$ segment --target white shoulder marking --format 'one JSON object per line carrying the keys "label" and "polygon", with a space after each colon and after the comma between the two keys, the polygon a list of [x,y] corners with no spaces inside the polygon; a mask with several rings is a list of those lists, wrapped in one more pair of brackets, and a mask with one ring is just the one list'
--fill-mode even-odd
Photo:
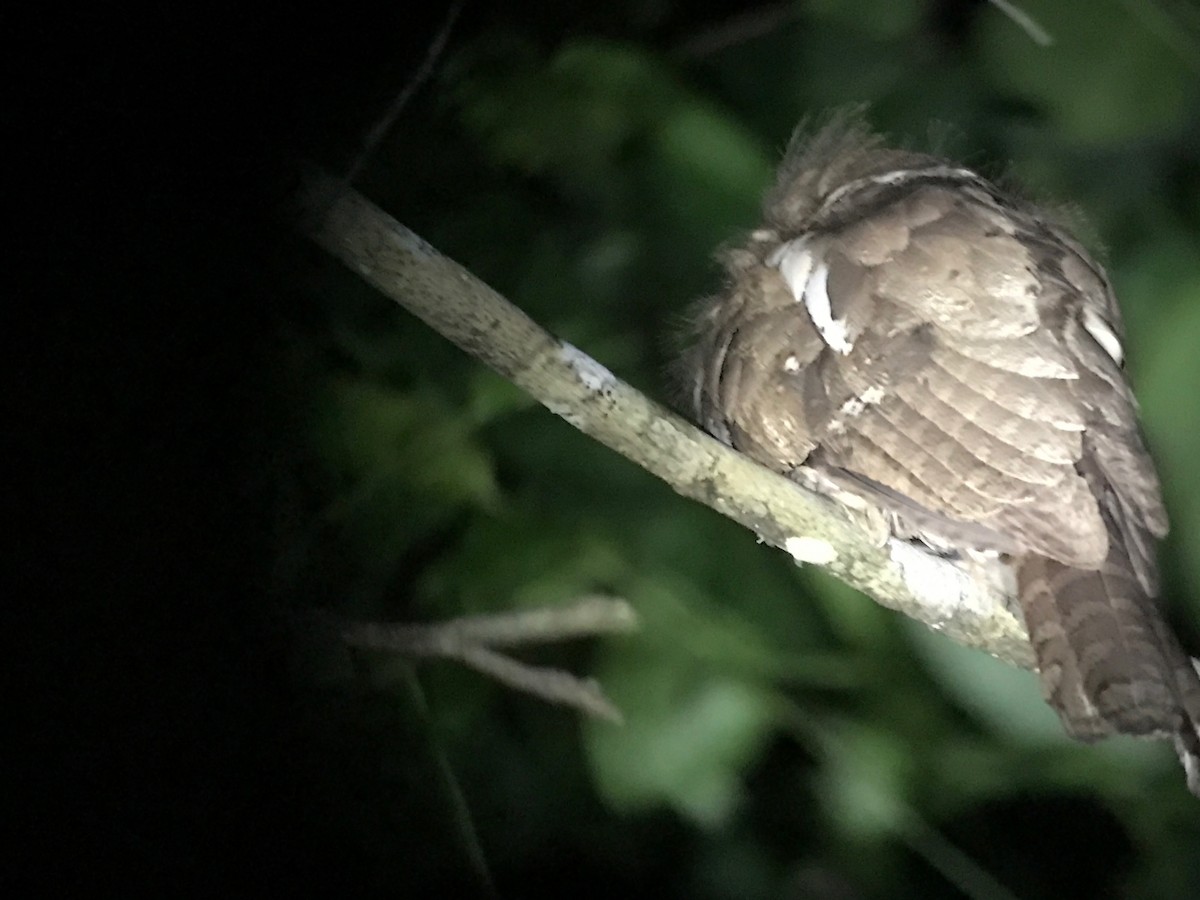
{"label": "white shoulder marking", "polygon": [[828,268],[826,264],[822,263],[817,266],[808,280],[804,296],[805,305],[813,322],[827,345],[832,349],[843,355],[848,354],[854,347],[847,337],[847,328],[845,320],[833,319],[830,299],[827,292]]}
{"label": "white shoulder marking", "polygon": [[778,268],[797,302],[802,300],[806,283],[811,272],[814,258],[807,248],[807,242],[803,237],[783,244],[767,258],[767,264]]}
{"label": "white shoulder marking", "polygon": [[777,266],[797,302],[803,302],[814,325],[827,345],[832,349],[844,355],[850,352],[853,346],[847,337],[846,321],[833,319],[830,299],[827,291],[828,267],[825,263],[817,261],[809,249],[805,238],[799,238],[782,245],[767,260],[767,264]]}
{"label": "white shoulder marking", "polygon": [[1120,366],[1123,361],[1123,349],[1119,339],[1113,330],[1103,318],[1093,310],[1087,307],[1083,311],[1082,325],[1108,355]]}

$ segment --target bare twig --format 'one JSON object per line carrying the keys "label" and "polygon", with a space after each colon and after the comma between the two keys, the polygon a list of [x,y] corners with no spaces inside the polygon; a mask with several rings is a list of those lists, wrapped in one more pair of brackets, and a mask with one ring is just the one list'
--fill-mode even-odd
{"label": "bare twig", "polygon": [[450,34],[463,6],[463,0],[454,0],[447,13],[442,26],[427,50],[420,66],[369,131],[359,152],[348,167],[343,177],[346,185],[353,184],[366,162],[370,158],[416,92],[429,78],[449,39]]}
{"label": "bare twig", "polygon": [[466,647],[459,659],[464,663],[512,688],[532,695],[552,703],[574,707],[590,715],[620,724],[623,718],[618,708],[605,696],[597,683],[591,679],[581,679],[568,672],[551,668],[530,666],[480,646]]}
{"label": "bare twig", "polygon": [[1017,900],[1017,896],[998,880],[977,861],[958,847],[913,808],[906,808],[902,827],[898,831],[898,837],[965,896],[977,900]]}
{"label": "bare twig", "polygon": [[687,58],[699,58],[763,37],[799,18],[803,10],[798,4],[787,2],[759,8],[738,14],[687,38],[675,47],[675,54]]}
{"label": "bare twig", "polygon": [[[425,728],[423,732],[444,794],[446,798],[461,846],[467,861],[467,866],[476,882],[483,898],[498,898],[499,894],[475,823],[461,785],[435,728]],[[410,670],[406,680],[414,702],[426,722],[430,719],[428,703],[415,673]]]}
{"label": "bare twig", "polygon": [[392,625],[376,623],[350,623],[342,629],[343,640],[356,646],[396,651],[415,656],[453,656],[469,645],[512,646],[561,641],[575,638],[627,632],[636,628],[637,617],[631,606],[623,599],[604,596],[588,596],[567,605],[541,607],[494,614],[462,617],[430,625]]}
{"label": "bare twig", "polygon": [[1043,28],[1025,11],[1007,0],[989,0],[989,2],[1027,33],[1032,41],[1042,47],[1048,47],[1054,44],[1054,38]]}
{"label": "bare twig", "polygon": [[570,604],[494,614],[463,617],[433,624],[346,623],[340,631],[344,643],[358,648],[394,652],[415,658],[440,658],[458,661],[518,690],[553,703],[570,706],[597,717],[620,723],[621,713],[594,682],[560,670],[526,664],[494,651],[493,647],[555,642],[582,637],[628,632],[637,626],[637,616],[625,599],[590,595]]}
{"label": "bare twig", "polygon": [[901,611],[965,645],[980,648],[1010,663],[1031,669],[1034,659],[1022,620],[1012,614],[1013,602],[1006,586],[986,583],[949,561],[911,552],[907,545],[881,540],[835,505],[733,451],[627,385],[580,350],[553,337],[505,299],[361,196],[325,175],[306,174],[297,199],[302,213],[300,227],[316,242],[368,282],[466,351],[535,397],[552,412],[670,484],[678,492],[706,504],[754,531],[763,541],[789,551],[797,561],[814,563],[886,606]]}

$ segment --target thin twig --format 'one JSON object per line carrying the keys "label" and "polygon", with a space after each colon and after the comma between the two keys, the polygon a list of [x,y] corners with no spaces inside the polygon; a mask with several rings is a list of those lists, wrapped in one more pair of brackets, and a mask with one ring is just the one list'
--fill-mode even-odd
{"label": "thin twig", "polygon": [[951,841],[913,809],[908,808],[900,829],[900,836],[908,846],[965,896],[977,900],[1017,900],[1017,896],[978,862]]}
{"label": "thin twig", "polygon": [[798,4],[788,2],[756,9],[736,15],[687,38],[675,47],[675,55],[687,58],[700,58],[760,38],[797,19],[803,13]]}
{"label": "thin twig", "polygon": [[1048,47],[1054,44],[1054,38],[1031,17],[1028,13],[1006,0],[989,0],[989,2],[1021,28],[1039,46]]}
{"label": "thin twig", "polygon": [[[426,737],[427,747],[434,761],[439,779],[449,804],[452,817],[468,863],[468,867],[473,874],[484,897],[497,899],[499,895],[480,838],[460,783],[434,728],[426,727],[423,731]],[[429,708],[423,691],[415,673],[410,669],[406,680],[414,702],[427,724],[430,719]]]}
{"label": "thin twig", "polygon": [[458,658],[463,663],[512,688],[555,704],[573,707],[593,716],[619,724],[624,721],[620,711],[603,693],[599,685],[592,679],[583,679],[563,670],[528,665],[482,646],[472,645],[465,647]]}
{"label": "thin twig", "polygon": [[590,715],[619,723],[623,716],[595,682],[560,670],[527,664],[496,652],[492,647],[556,642],[575,638],[627,632],[635,628],[638,620],[631,606],[623,599],[598,595],[584,597],[571,604],[485,615],[463,617],[433,624],[389,624],[370,622],[347,623],[341,627],[341,639],[350,647],[399,653],[412,658],[437,658],[458,661],[513,688],[550,702],[575,708]]}
{"label": "thin twig", "polygon": [[450,34],[463,6],[463,0],[454,0],[438,33],[432,41],[420,66],[369,131],[359,152],[349,166],[343,178],[346,187],[355,182],[366,162],[373,154],[418,89],[428,80],[448,42]]}
{"label": "thin twig", "polygon": [[[893,820],[888,825],[893,834],[964,895],[975,900],[1015,900],[1014,894],[978,862],[943,835],[903,798],[898,796]],[[791,698],[783,697],[776,702],[776,715],[781,725],[803,751],[829,763],[846,757],[848,749],[843,735],[827,721],[816,717]]]}
{"label": "thin twig", "polygon": [[637,626],[637,616],[630,604],[623,599],[604,596],[587,596],[569,604],[463,617],[432,624],[349,623],[342,630],[343,639],[350,644],[366,648],[396,651],[417,656],[444,656],[457,653],[466,645],[513,646],[563,641],[575,638],[629,632]]}

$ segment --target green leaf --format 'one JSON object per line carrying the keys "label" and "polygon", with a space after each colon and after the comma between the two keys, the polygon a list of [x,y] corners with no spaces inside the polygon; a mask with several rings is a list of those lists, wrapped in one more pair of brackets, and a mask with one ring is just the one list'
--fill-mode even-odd
{"label": "green leaf", "polygon": [[339,378],[331,383],[323,399],[317,430],[318,443],[329,465],[349,481],[360,485],[372,481],[392,481],[452,505],[467,503],[484,507],[491,506],[499,496],[488,453],[473,437],[471,423],[464,415],[427,390],[407,392],[379,384]]}
{"label": "green leaf", "polygon": [[336,524],[349,544],[338,554],[357,556],[343,560],[361,569],[367,581],[377,587],[387,578],[407,546],[445,525],[466,509],[493,510],[499,505],[500,494],[490,453],[475,437],[473,423],[460,411],[448,405],[433,390],[405,391],[363,380],[336,378],[315,399],[313,439],[318,454],[334,483],[334,495],[327,506],[326,517]]}
{"label": "green leaf", "polygon": [[1196,102],[1196,77],[1145,17],[1132,15],[1129,5],[1106,1],[1083,5],[1050,0],[1026,0],[1019,5],[1050,34],[1054,43],[1048,47],[1037,44],[1017,24],[993,7],[983,12],[977,35],[982,68],[999,89],[1043,107],[1057,129],[1085,143],[1107,143],[1132,140],[1183,125],[1183,118]]}
{"label": "green leaf", "polygon": [[742,776],[775,731],[776,693],[757,679],[734,675],[722,653],[738,656],[728,645],[738,640],[738,633],[719,634],[702,626],[698,635],[693,628],[704,612],[691,619],[684,613],[692,606],[660,585],[643,585],[628,596],[642,619],[642,631],[634,640],[606,643],[594,674],[626,718],[623,728],[588,722],[583,737],[594,777],[601,793],[615,808],[637,812],[666,806],[702,826],[715,827],[727,820],[737,808],[742,792]]}
{"label": "green leaf", "polygon": [[[1019,776],[1023,783],[1075,788],[1082,784],[1100,785],[1107,781],[1117,786],[1113,793],[1120,793],[1119,785],[1144,781],[1145,774],[1162,765],[1171,754],[1168,746],[1128,737],[1115,737],[1087,746],[1068,737],[1058,717],[1044,700],[1037,674],[1000,661],[980,651],[959,645],[912,621],[906,625],[915,648],[946,693],[984,722],[1002,745],[1014,742],[1050,752],[1032,778],[1029,773],[981,773],[974,779],[980,787],[999,787]],[[955,766],[956,761],[948,758],[939,771]],[[965,776],[955,785],[958,791],[966,785]]]}
{"label": "green leaf", "polygon": [[641,811],[666,806],[702,826],[715,827],[726,821],[739,805],[743,770],[757,757],[773,730],[772,694],[758,687],[651,651],[644,647],[612,651],[596,675],[625,717],[624,727],[587,723],[584,742],[599,791],[612,806],[623,811]]}
{"label": "green leaf", "polygon": [[517,505],[508,508],[498,515],[474,518],[454,555],[433,565],[423,577],[420,592],[424,597],[455,612],[478,612],[555,603],[600,590],[611,590],[625,579],[628,565],[619,547],[598,530],[582,522]]}
{"label": "green leaf", "polygon": [[465,65],[461,79],[456,82],[456,96],[465,125],[483,139],[497,161],[531,172],[582,175],[607,168],[621,148],[653,119],[653,110],[663,97],[677,90],[672,73],[639,48],[596,40],[568,42],[549,60],[539,59],[530,47],[504,68],[493,65],[494,47],[481,48]]}
{"label": "green leaf", "polygon": [[924,4],[911,0],[811,0],[803,5],[806,15],[859,30],[879,39],[896,39],[910,35],[920,27],[922,17],[926,12]]}
{"label": "green leaf", "polygon": [[1044,701],[1036,674],[1002,662],[981,651],[961,646],[919,623],[905,620],[905,627],[915,650],[947,694],[979,718],[997,733],[1028,741],[1057,739],[1065,736],[1058,718]]}
{"label": "green leaf", "polygon": [[1167,498],[1172,530],[1170,541],[1183,551],[1177,555],[1190,580],[1191,590],[1180,592],[1183,598],[1190,600],[1193,617],[1200,616],[1200,600],[1196,599],[1200,581],[1200,495],[1195,488],[1196,438],[1200,431],[1200,397],[1196,388],[1200,382],[1200,274],[1190,257],[1185,265],[1192,271],[1177,271],[1170,284],[1162,286],[1181,300],[1170,309],[1164,309],[1154,322],[1147,323],[1151,331],[1146,344],[1155,348],[1153,356],[1139,360],[1137,382],[1145,419]]}
{"label": "green leaf", "polygon": [[909,819],[909,806],[906,796],[915,760],[910,751],[896,736],[864,724],[846,722],[828,737],[827,763],[820,771],[818,790],[828,811],[846,835],[854,839],[875,839],[898,833]]}

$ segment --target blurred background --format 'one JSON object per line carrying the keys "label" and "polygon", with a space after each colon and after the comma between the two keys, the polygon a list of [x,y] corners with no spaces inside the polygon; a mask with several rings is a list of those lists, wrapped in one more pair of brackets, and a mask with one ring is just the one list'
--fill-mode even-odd
{"label": "blurred background", "polygon": [[[46,604],[55,663],[43,706],[28,726],[45,767],[27,830],[58,859],[104,859],[73,884],[86,894],[101,870],[116,883],[398,896],[777,897],[1200,897],[1200,810],[1168,745],[1113,740],[1090,748],[1067,741],[1032,677],[952,644],[774,550],[575,431],[259,210],[301,158],[356,177],[361,192],[546,326],[655,398],[672,403],[665,371],[690,302],[720,287],[713,251],[756,225],[761,195],[797,121],[862,101],[875,128],[919,148],[937,148],[1079,217],[1081,237],[1106,263],[1125,311],[1129,365],[1173,520],[1162,554],[1166,606],[1190,652],[1200,653],[1200,495],[1194,474],[1200,419],[1200,9],[1184,0],[1023,1],[1018,7],[965,0],[828,0],[752,4],[623,0],[582,8],[560,3],[468,3],[419,11],[240,13],[215,26],[197,14],[158,23],[163,40],[133,66],[115,57],[60,86],[74,100],[44,133],[66,145],[100,119],[120,122],[86,218],[63,221],[52,291],[73,292],[71,254],[137,248],[86,294],[101,301],[77,317],[55,314],[56,374],[73,400],[54,409],[67,432],[35,431],[66,472],[29,518],[58,548],[34,581],[52,598],[87,587],[78,605]],[[627,598],[643,621],[636,634],[533,649],[520,657],[596,678],[625,714],[621,727],[544,704],[448,662],[421,663],[340,649],[311,615],[413,622],[563,603],[596,592]],[[371,129],[406,90],[410,95],[380,143],[362,151]],[[96,489],[95,518],[57,512]]]}

